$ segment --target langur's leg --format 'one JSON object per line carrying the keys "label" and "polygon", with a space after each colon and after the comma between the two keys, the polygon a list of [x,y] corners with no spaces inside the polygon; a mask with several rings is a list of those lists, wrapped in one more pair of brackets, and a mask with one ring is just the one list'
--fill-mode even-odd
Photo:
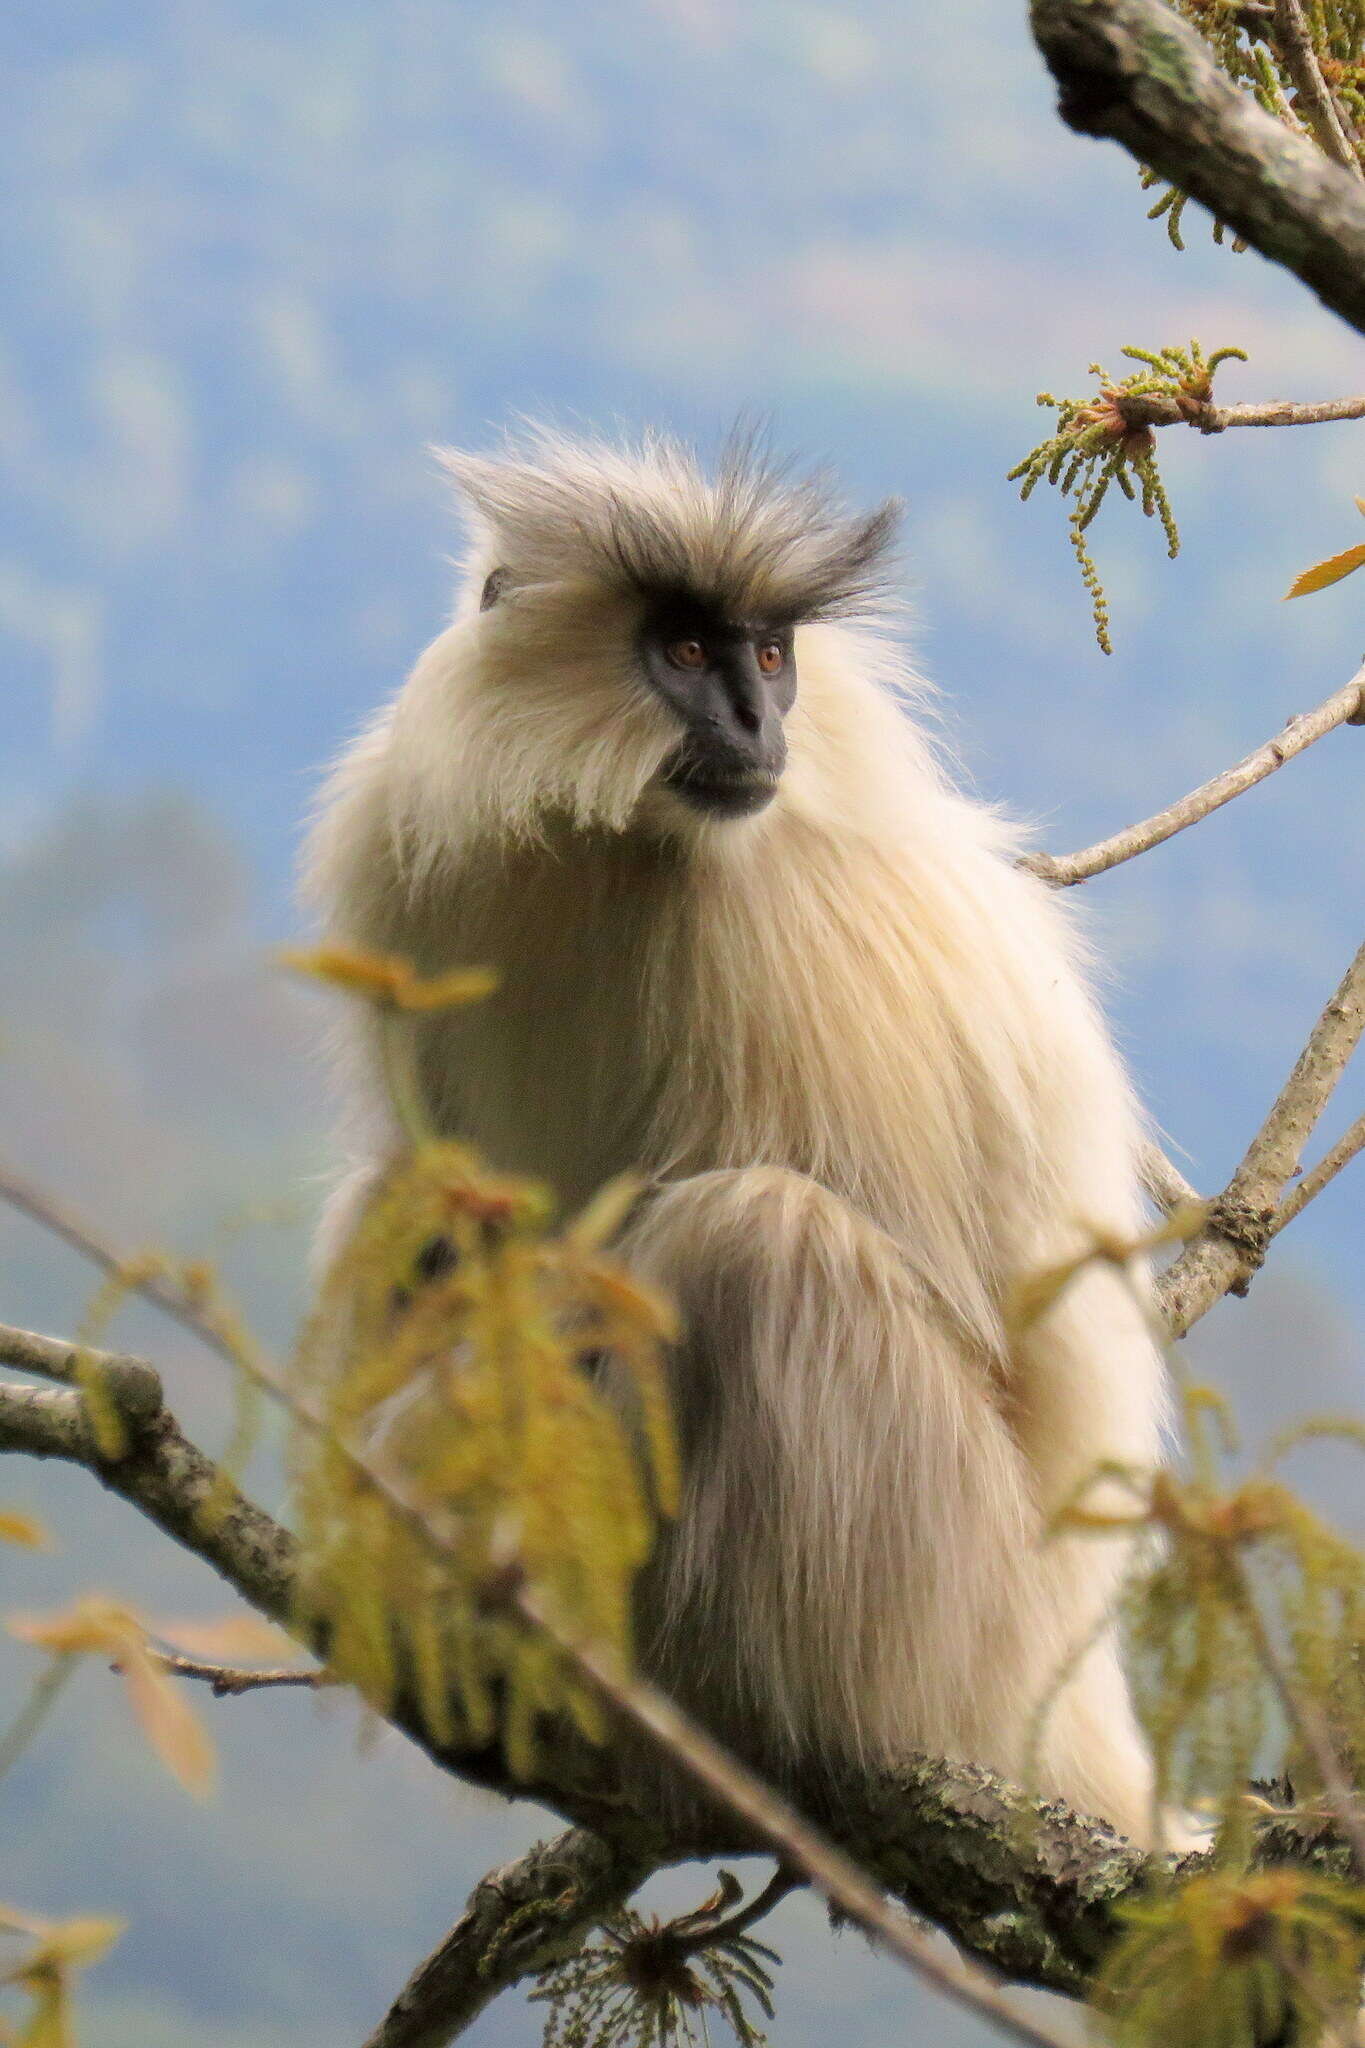
{"label": "langur's leg", "polygon": [[[776,1168],[712,1172],[660,1187],[630,1223],[622,1249],[633,1267],[664,1285],[680,1306],[683,1330],[672,1368],[686,1473],[683,1508],[641,1590],[641,1649],[646,1666],[723,1738],[777,1778],[848,1764],[889,1765],[915,1750],[966,1758],[1018,1775],[1032,1710],[1070,1646],[1094,1629],[1099,1612],[1073,1559],[1045,1545],[1033,1474],[999,1402],[998,1377],[952,1325],[892,1239],[814,1181]],[[1111,1643],[1104,1641],[1063,1696],[1042,1754],[1047,1788],[1139,1835],[1146,1831],[1150,1776]]]}

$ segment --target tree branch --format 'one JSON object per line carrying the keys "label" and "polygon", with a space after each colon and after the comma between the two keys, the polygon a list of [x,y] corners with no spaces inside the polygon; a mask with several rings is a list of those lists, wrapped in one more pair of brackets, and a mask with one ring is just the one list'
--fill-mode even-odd
{"label": "tree branch", "polygon": [[1321,70],[1299,0],[1274,0],[1273,34],[1318,143],[1325,152],[1359,178],[1363,171],[1341,110]]}
{"label": "tree branch", "polygon": [[116,1405],[132,1419],[153,1415],[164,1405],[160,1376],[143,1361],[122,1355],[74,1346],[10,1326],[0,1324],[0,1364],[70,1386],[79,1386],[82,1368],[97,1370]]}
{"label": "tree branch", "polygon": [[500,1992],[576,1952],[592,1929],[624,1902],[652,1872],[653,1864],[621,1852],[601,1836],[574,1828],[552,1842],[537,1844],[528,1854],[483,1878],[471,1894],[465,1912],[450,1933],[416,1970],[378,2027],[368,2038],[364,2048],[440,2048],[466,2029]]}
{"label": "tree branch", "polygon": [[1309,139],[1295,134],[1221,73],[1211,47],[1162,0],[1031,0],[1032,32],[1058,84],[1060,116],[1078,132],[1117,141],[1136,159],[1196,199],[1274,262],[1292,272],[1358,331],[1365,332],[1365,189],[1358,174],[1331,160]]}
{"label": "tree branch", "polygon": [[[1158,1281],[1158,1301],[1172,1336],[1181,1336],[1227,1292],[1244,1292],[1277,1228],[1277,1205],[1298,1165],[1304,1148],[1365,1028],[1365,948],[1363,944],[1319,1019],[1282,1090],[1225,1191],[1212,1206],[1208,1221]],[[1332,1175],[1328,1172],[1295,1206],[1295,1215]],[[1349,1151],[1331,1166],[1334,1173],[1352,1156]]]}
{"label": "tree branch", "polygon": [[1234,766],[1218,774],[1165,809],[1083,850],[1061,857],[1038,852],[1024,857],[1019,864],[1055,887],[1070,887],[1107,871],[1160,844],[1198,822],[1260,782],[1333,730],[1348,724],[1365,724],[1365,672],[1365,667],[1314,710],[1291,717],[1280,733]]}
{"label": "tree branch", "polygon": [[[154,1263],[122,1254],[92,1225],[37,1185],[7,1167],[0,1166],[0,1201],[57,1236],[90,1261],[108,1277],[125,1282],[129,1292],[149,1301],[194,1335],[235,1370],[244,1364],[240,1349],[209,1312],[199,1294]],[[89,1355],[77,1347],[64,1347],[75,1357]]]}
{"label": "tree branch", "polygon": [[290,1534],[241,1494],[213,1462],[181,1433],[172,1416],[161,1407],[152,1416],[124,1405],[120,1410],[131,1438],[125,1455],[113,1461],[101,1453],[77,1391],[0,1384],[0,1450],[57,1459],[87,1467],[106,1488],[126,1500],[183,1548],[203,1558],[250,1604],[297,1636],[300,1632],[293,1606],[298,1547]]}
{"label": "tree branch", "polygon": [[1277,1235],[1290,1222],[1355,1158],[1365,1149],[1365,1115],[1361,1115],[1317,1163],[1298,1180],[1277,1211],[1271,1225],[1271,1236]]}
{"label": "tree branch", "polygon": [[673,1932],[672,1941],[673,1952],[681,1956],[701,1952],[719,1942],[733,1939],[755,1925],[795,1890],[803,1888],[805,1881],[780,1864],[773,1876],[763,1888],[742,1906],[731,1912],[695,1912],[685,1917],[686,1933]]}
{"label": "tree branch", "polygon": [[[1025,1795],[982,1769],[935,1760],[913,1760],[895,1774],[823,1778],[786,1787],[895,1899],[944,1928],[964,1952],[1003,1976],[1074,1995],[1082,1994],[1114,1931],[1116,1912],[1149,1878],[1148,1860],[1099,1822]],[[151,1417],[127,1415],[131,1444],[118,1461],[102,1456],[75,1390],[0,1384],[0,1448],[81,1464],[184,1548],[209,1562],[248,1602],[325,1655],[300,1625],[294,1597],[298,1553],[292,1536],[234,1488],[163,1410]],[[544,1731],[537,1774],[529,1783],[511,1780],[499,1748],[441,1748],[426,1734],[418,1707],[400,1697],[388,1717],[445,1770],[510,1796],[536,1798],[603,1839],[604,1862],[582,1847],[586,1918],[597,1917],[634,1887],[630,1875],[688,1858],[747,1853],[766,1840],[798,1867],[807,1868],[809,1830],[797,1821],[781,1841],[751,1805],[715,1806],[685,1832],[668,1833],[657,1814],[632,1807],[611,1749],[594,1749],[568,1725]],[[479,1907],[445,1968],[432,1956],[426,1983],[457,2002],[476,1999],[474,1951],[486,1958],[494,1938],[496,1988],[541,1965],[533,1921],[549,1945],[572,1944],[573,1904],[556,1915],[545,1861],[516,1884],[506,1875],[470,1903]],[[647,1688],[629,1688],[589,1657],[583,1660],[602,1692],[641,1727],[679,1748],[665,1724],[675,1711]],[[429,2048],[449,2034],[427,2032],[427,2002],[409,1986],[403,2033],[379,2037],[385,2048]],[[1309,1845],[1281,1821],[1266,1832],[1268,1854],[1340,1862],[1341,1848],[1327,1837]],[[969,1994],[978,2009],[1002,2006],[1016,2039],[1052,2041],[1046,2030],[1022,2021],[979,1975]],[[906,1946],[907,1924],[873,1891],[874,1916],[888,1919],[895,1948]],[[539,1901],[547,1917],[526,1916],[527,1946],[522,1950],[520,1907]],[[958,1997],[968,1972],[957,1964],[944,1966]],[[712,1789],[730,1797],[712,1769]],[[835,1852],[819,1847],[825,1865]]]}
{"label": "tree branch", "polygon": [[1111,398],[1115,409],[1130,429],[1183,424],[1193,426],[1206,434],[1220,433],[1230,428],[1295,426],[1365,419],[1365,395],[1320,402],[1281,401],[1220,407],[1211,400],[1182,399],[1158,393],[1120,392]]}
{"label": "tree branch", "polygon": [[208,1683],[215,1697],[232,1697],[259,1689],[300,1688],[315,1689],[337,1685],[343,1682],[324,1669],[291,1667],[252,1669],[194,1659],[179,1653],[152,1650],[148,1653],[154,1663],[171,1675]]}

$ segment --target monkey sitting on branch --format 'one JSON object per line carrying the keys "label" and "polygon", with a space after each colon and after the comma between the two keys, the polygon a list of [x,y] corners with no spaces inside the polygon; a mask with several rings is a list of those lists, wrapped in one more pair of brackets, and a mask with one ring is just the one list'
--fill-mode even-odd
{"label": "monkey sitting on branch", "polygon": [[[1094,1243],[1139,1233],[1141,1117],[1089,985],[1085,952],[1062,901],[1017,866],[1011,829],[951,785],[913,712],[923,693],[886,630],[886,563],[897,507],[850,518],[817,479],[794,480],[747,447],[734,447],[710,481],[689,451],[658,437],[631,451],[539,432],[503,457],[447,456],[473,529],[461,604],[395,699],[338,763],[312,836],[307,882],[335,941],[409,958],[423,974],[479,963],[500,977],[486,1004],[414,1018],[418,1085],[429,1122],[579,1203],[622,1170],[647,1174],[652,1191],[625,1228],[624,1256],[673,1295],[682,1318],[671,1378],[685,1464],[684,1504],[640,1592],[643,1666],[740,1752],[778,1780],[931,1752],[1021,1774],[1036,1711],[1069,1658],[1075,1667],[1046,1714],[1036,1760],[1040,1787],[1145,1843],[1153,1838],[1152,1769],[1131,1708],[1110,1613],[1124,1563],[1121,1545],[1046,1533],[1050,1515],[1103,1460],[1150,1468],[1164,1433],[1164,1375],[1136,1276],[1093,1264],[1027,1329],[1010,1328],[1011,1287]],[[362,1024],[349,1060],[358,1160],[323,1229],[334,1246],[398,1148],[372,1043]]]}

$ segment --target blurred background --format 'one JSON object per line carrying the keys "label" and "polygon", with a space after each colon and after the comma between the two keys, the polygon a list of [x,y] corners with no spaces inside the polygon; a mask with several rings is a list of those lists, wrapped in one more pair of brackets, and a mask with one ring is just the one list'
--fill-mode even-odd
{"label": "blurred background", "polygon": [[[958,6],[642,0],[638,5],[346,0],[150,0],[139,8],[23,1],[4,19],[0,363],[0,1156],[80,1204],[128,1248],[158,1242],[220,1259],[263,1334],[282,1347],[302,1304],[304,1247],[330,1156],[325,1080],[315,1048],[327,1005],[270,968],[270,947],[296,930],[290,869],[318,771],[444,621],[456,532],[429,444],[488,445],[521,413],[608,429],[659,422],[713,445],[740,411],[767,417],[777,447],[831,462],[856,501],[903,495],[913,639],[970,782],[1064,851],[1142,815],[1232,760],[1350,676],[1365,638],[1360,580],[1294,606],[1279,601],[1293,573],[1356,539],[1365,431],[1351,424],[1205,440],[1168,431],[1159,450],[1186,546],[1171,565],[1155,528],[1115,501],[1092,534],[1111,597],[1116,656],[1098,654],[1055,497],[1019,504],[1003,474],[1045,430],[1034,391],[1078,392],[1092,356],[1119,370],[1123,343],[1240,343],[1252,359],[1219,375],[1224,399],[1319,398],[1362,388],[1362,344],[1256,256],[1215,248],[1192,208],[1183,257],[1171,249],[1125,157],[1062,129],[1018,0]],[[202,1703],[224,1748],[220,1796],[199,1811],[131,1741],[114,1680],[89,1668],[3,1790],[8,1895],[34,1911],[126,1913],[130,1932],[85,1988],[82,2042],[108,2048],[341,2048],[359,2041],[483,1870],[550,1825],[442,1780],[395,1737],[360,1745],[352,1717],[288,1695]],[[1117,1025],[1150,1106],[1198,1186],[1225,1179],[1361,935],[1365,736],[1344,731],[1200,829],[1085,891]],[[1360,1175],[1339,1181],[1282,1243],[1247,1303],[1226,1303],[1195,1341],[1255,1440],[1282,1417],[1360,1407],[1365,1289]],[[227,1595],[85,1480],[11,1463],[3,1498],[60,1528],[55,1556],[2,1555],[4,1608],[42,1608],[92,1584],[162,1615],[225,1612]],[[782,1909],[779,2044],[979,2041],[800,1901]],[[69,1333],[89,1296],[92,1274],[25,1223],[0,1215],[0,1317]],[[118,1332],[165,1364],[174,1404],[212,1447],[230,1428],[221,1373],[173,1331],[130,1313]],[[478,2048],[535,2042],[537,2015],[508,1999],[474,2028]],[[1347,1458],[1321,1451],[1301,1471],[1343,1513],[1357,1492]],[[16,1644],[0,1656],[0,1717],[20,1701],[38,1660]],[[1363,1106],[1356,1075],[1325,1136]],[[693,1870],[668,1895],[697,1900],[706,1878]],[[252,1483],[279,1501],[268,1452]]]}

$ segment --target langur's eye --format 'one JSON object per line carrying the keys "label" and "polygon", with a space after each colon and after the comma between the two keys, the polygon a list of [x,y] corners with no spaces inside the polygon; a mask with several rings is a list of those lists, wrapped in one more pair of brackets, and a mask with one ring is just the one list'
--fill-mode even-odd
{"label": "langur's eye", "polygon": [[665,650],[667,658],[673,666],[686,670],[700,670],[708,665],[709,658],[705,645],[695,638],[686,638],[670,644]]}
{"label": "langur's eye", "polygon": [[778,643],[771,642],[760,645],[757,651],[757,662],[762,673],[770,675],[777,673],[784,665],[785,657],[783,647]]}

